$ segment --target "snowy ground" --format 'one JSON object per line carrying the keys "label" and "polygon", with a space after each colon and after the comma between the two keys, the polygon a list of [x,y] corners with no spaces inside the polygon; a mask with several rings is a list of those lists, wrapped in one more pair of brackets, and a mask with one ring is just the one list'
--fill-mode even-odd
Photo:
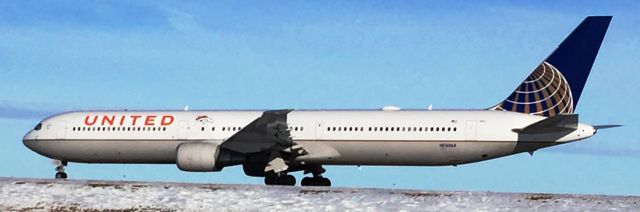
{"label": "snowy ground", "polygon": [[505,193],[477,192],[455,192],[377,189],[293,187],[247,185],[196,184],[180,183],[111,181],[91,181],[77,180],[59,181],[43,179],[0,178],[0,211],[31,210],[45,211],[54,210],[82,210],[99,211],[103,210],[142,211],[154,210],[169,211],[276,211],[284,210],[291,211],[396,211],[400,210],[415,211],[511,211],[515,210],[526,211],[598,211],[604,210],[640,211],[640,196],[606,196]]}

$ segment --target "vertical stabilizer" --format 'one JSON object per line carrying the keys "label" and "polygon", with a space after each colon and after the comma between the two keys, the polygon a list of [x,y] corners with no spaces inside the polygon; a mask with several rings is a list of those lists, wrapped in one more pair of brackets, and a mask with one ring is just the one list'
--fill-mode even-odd
{"label": "vertical stabilizer", "polygon": [[558,46],[556,50],[541,63],[515,90],[508,98],[490,109],[533,114],[551,117],[560,114],[572,114],[576,107],[593,64],[612,17],[610,16],[589,16],[580,23],[576,29]]}

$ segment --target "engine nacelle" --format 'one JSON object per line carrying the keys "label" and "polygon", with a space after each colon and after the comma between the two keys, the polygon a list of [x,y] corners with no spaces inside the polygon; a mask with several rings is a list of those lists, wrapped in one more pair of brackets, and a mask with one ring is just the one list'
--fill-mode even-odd
{"label": "engine nacelle", "polygon": [[200,142],[191,142],[178,145],[176,153],[176,164],[179,169],[184,171],[197,172],[205,172],[220,171],[223,166],[216,164],[220,150],[219,145],[214,143]]}

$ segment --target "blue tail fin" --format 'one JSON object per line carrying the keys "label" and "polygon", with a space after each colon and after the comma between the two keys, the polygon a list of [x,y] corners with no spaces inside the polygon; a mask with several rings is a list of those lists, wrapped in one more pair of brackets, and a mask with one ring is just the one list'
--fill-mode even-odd
{"label": "blue tail fin", "polygon": [[610,16],[589,16],[581,22],[578,26],[558,47],[554,52],[541,63],[507,99],[490,109],[533,114],[551,117],[560,114],[573,114],[595,59],[612,17]]}

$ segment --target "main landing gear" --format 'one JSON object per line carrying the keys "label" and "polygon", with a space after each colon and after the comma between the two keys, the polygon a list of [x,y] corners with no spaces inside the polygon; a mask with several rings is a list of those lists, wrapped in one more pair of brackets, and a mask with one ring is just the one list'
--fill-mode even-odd
{"label": "main landing gear", "polygon": [[65,172],[65,168],[68,164],[68,162],[66,161],[58,161],[58,166],[54,169],[56,170],[55,179],[67,179],[67,174]]}
{"label": "main landing gear", "polygon": [[271,172],[266,175],[264,181],[266,185],[276,185],[293,186],[296,184],[296,180],[294,176],[284,173],[277,173]]}
{"label": "main landing gear", "polygon": [[321,176],[316,177],[316,176],[312,177],[307,177],[303,178],[301,182],[301,186],[331,186],[331,183],[329,179]]}
{"label": "main landing gear", "polygon": [[[308,166],[303,169],[305,174],[312,173],[313,177],[304,177],[301,182],[301,186],[331,186],[331,181],[327,178],[321,176],[326,170],[319,165],[315,165],[313,166]],[[287,172],[274,173],[276,172],[270,172],[266,174],[264,181],[266,185],[272,185],[293,186],[296,184],[296,180],[294,176],[286,173]]]}
{"label": "main landing gear", "polygon": [[307,177],[303,178],[301,182],[301,186],[331,186],[331,182],[328,178],[322,177],[322,174],[326,172],[326,170],[319,165],[314,165],[316,166],[310,166],[306,169],[305,170],[305,174],[308,173],[312,173],[313,177]]}

